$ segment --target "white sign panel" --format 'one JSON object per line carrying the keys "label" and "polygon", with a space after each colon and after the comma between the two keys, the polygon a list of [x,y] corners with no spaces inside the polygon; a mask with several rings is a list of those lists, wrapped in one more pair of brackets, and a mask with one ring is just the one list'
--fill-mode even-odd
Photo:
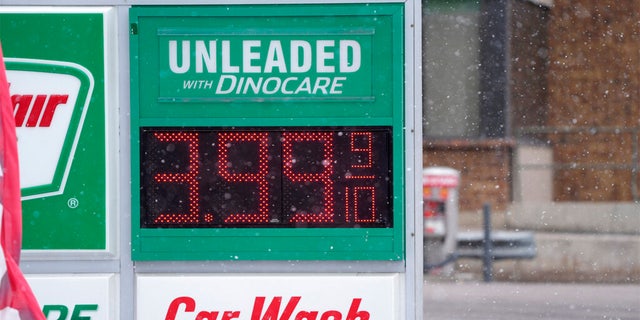
{"label": "white sign panel", "polygon": [[185,276],[165,275],[138,275],[137,280],[137,319],[193,320],[197,319],[220,320],[267,320],[367,320],[381,319],[386,320],[401,319],[400,308],[401,283],[399,274],[366,274],[362,275],[328,274],[298,275],[227,275],[189,275]]}
{"label": "white sign panel", "polygon": [[117,309],[116,301],[117,289],[116,274],[84,274],[82,275],[26,275],[27,280],[39,303],[45,315],[47,320],[99,320],[116,319]]}
{"label": "white sign panel", "polygon": [[[93,77],[87,69],[77,64],[66,62],[27,59],[7,58],[7,62],[19,65],[26,69],[43,70],[41,71],[7,70],[7,76],[10,82],[11,98],[15,113],[16,129],[21,170],[20,175],[21,188],[41,187],[56,184],[56,174],[61,174],[61,179],[52,194],[62,193],[87,111],[93,88]],[[64,147],[69,148],[70,155],[63,155]],[[46,196],[41,194],[36,197]]]}

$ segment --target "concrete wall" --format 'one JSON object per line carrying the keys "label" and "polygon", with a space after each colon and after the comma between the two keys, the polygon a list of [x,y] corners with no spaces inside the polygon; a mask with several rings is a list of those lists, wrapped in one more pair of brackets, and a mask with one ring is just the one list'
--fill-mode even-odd
{"label": "concrete wall", "polygon": [[[494,274],[494,280],[499,281],[563,282],[612,283],[640,283],[640,237],[633,235],[602,235],[595,237],[589,234],[547,233],[537,232],[535,238],[538,253],[536,259],[526,260],[504,260],[495,262],[493,266]],[[462,259],[457,262],[457,277],[463,278],[482,279],[482,264],[480,260]]]}

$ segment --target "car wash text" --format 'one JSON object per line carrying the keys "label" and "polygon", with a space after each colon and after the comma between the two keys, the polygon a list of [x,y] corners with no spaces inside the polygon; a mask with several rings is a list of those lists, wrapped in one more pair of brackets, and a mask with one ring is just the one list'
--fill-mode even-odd
{"label": "car wash text", "polygon": [[319,310],[302,310],[298,308],[298,304],[302,298],[301,296],[294,296],[289,298],[283,306],[283,297],[273,297],[266,307],[267,297],[255,297],[254,304],[249,318],[242,317],[243,312],[239,310],[231,311],[221,311],[197,310],[195,298],[187,296],[182,296],[174,299],[169,305],[166,316],[166,320],[175,320],[180,317],[190,314],[195,314],[194,320],[226,320],[239,319],[262,320],[274,319],[287,320],[301,319],[308,320],[370,320],[370,313],[364,310],[360,310],[361,298],[353,298],[348,311],[330,310],[321,311]]}

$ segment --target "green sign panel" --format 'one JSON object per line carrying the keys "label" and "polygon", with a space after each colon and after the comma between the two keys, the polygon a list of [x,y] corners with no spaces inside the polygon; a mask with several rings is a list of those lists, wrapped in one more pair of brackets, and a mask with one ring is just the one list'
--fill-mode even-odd
{"label": "green sign panel", "polygon": [[316,100],[339,99],[367,100],[373,98],[371,83],[372,56],[361,53],[372,53],[373,28],[348,32],[344,30],[315,30],[309,34],[302,31],[274,29],[269,24],[259,25],[255,28],[263,28],[263,33],[244,34],[228,30],[222,19],[217,24],[217,30],[208,34],[193,35],[190,29],[160,29],[159,47],[169,49],[160,51],[159,59],[170,63],[161,65],[159,72],[163,76],[160,80],[160,98],[165,101],[185,101],[195,99],[202,101],[243,100],[254,101],[258,99],[275,100]]}
{"label": "green sign panel", "polygon": [[72,251],[77,250],[108,250],[107,237],[108,178],[107,174],[105,64],[106,58],[105,35],[106,11],[37,9],[0,8],[0,30],[17,130],[23,207],[23,249]]}
{"label": "green sign panel", "polygon": [[132,257],[139,260],[288,260],[400,260],[404,258],[405,209],[404,204],[403,6],[399,4],[337,4],[333,5],[286,5],[167,7],[132,7],[131,12],[131,50],[132,240]]}

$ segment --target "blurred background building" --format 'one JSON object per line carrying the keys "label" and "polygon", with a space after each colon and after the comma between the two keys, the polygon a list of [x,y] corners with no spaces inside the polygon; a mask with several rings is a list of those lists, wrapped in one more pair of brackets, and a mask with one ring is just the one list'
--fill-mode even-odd
{"label": "blurred background building", "polygon": [[[494,279],[529,281],[640,282],[640,1],[598,0],[426,0],[423,6],[424,166],[448,166],[461,172],[459,225],[461,230],[481,228],[482,205],[487,202],[492,208],[492,221],[495,229],[535,231],[538,254],[536,259],[498,262]],[[473,272],[479,262],[459,260],[456,268],[458,273]]]}

